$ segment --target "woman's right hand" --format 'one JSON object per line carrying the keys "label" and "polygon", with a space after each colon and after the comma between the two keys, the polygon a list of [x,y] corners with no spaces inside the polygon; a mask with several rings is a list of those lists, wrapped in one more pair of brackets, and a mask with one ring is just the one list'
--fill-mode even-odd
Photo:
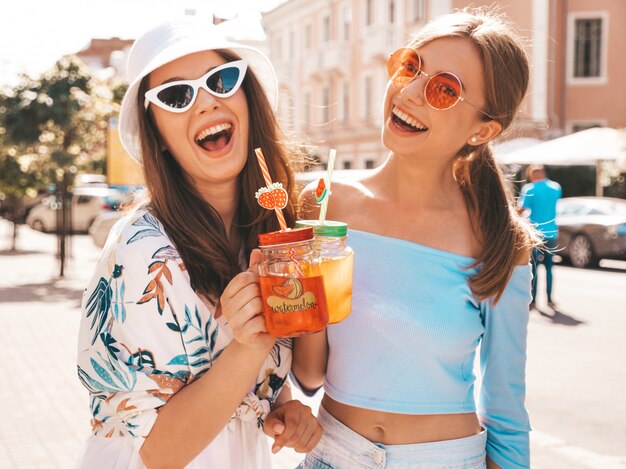
{"label": "woman's right hand", "polygon": [[225,317],[233,333],[234,340],[253,349],[270,350],[276,339],[268,333],[265,324],[257,265],[261,259],[261,252],[256,249],[252,251],[248,270],[240,273],[233,278],[224,290],[220,299],[222,313]]}

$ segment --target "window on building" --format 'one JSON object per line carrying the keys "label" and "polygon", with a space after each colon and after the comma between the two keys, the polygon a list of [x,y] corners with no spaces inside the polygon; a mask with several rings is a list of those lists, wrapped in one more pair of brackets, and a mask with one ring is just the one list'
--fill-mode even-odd
{"label": "window on building", "polygon": [[366,0],[365,17],[365,23],[367,27],[373,23],[373,6],[374,0]]}
{"label": "window on building", "polygon": [[274,57],[277,59],[281,59],[282,46],[282,42],[280,37],[276,37],[275,39],[274,48]]}
{"label": "window on building", "polygon": [[352,169],[352,162],[350,161],[343,161],[343,169]]}
{"label": "window on building", "polygon": [[330,41],[331,37],[330,22],[330,16],[324,16],[323,21],[323,41],[326,42]]}
{"label": "window on building", "polygon": [[389,0],[389,23],[392,23],[392,25],[395,21],[395,1],[393,0]]}
{"label": "window on building", "polygon": [[413,20],[415,21],[419,21],[423,19],[425,14],[424,9],[424,0],[413,0]]}
{"label": "window on building", "polygon": [[574,31],[574,59],[573,76],[577,78],[601,77],[602,41],[602,30],[603,26],[601,18],[585,18],[575,20]]}
{"label": "window on building", "polygon": [[349,40],[350,38],[350,29],[352,18],[352,12],[350,6],[346,6],[343,11],[343,36],[344,40]]}
{"label": "window on building", "polygon": [[330,108],[329,89],[328,87],[324,87],[322,91],[322,109],[323,117],[322,122],[327,124],[330,120]]}
{"label": "window on building", "polygon": [[366,169],[373,169],[376,161],[369,159],[365,161],[365,165]]}
{"label": "window on building", "polygon": [[372,92],[372,78],[369,76],[365,78],[364,87],[364,117],[368,118],[371,112]]}
{"label": "window on building", "polygon": [[311,97],[310,93],[305,93],[304,96],[304,121],[306,126],[309,126],[311,123]]}
{"label": "window on building", "polygon": [[344,123],[349,121],[350,113],[350,88],[349,83],[344,83],[343,86],[343,119]]}
{"label": "window on building", "polygon": [[305,48],[307,49],[311,48],[312,44],[312,25],[308,23],[305,27]]}

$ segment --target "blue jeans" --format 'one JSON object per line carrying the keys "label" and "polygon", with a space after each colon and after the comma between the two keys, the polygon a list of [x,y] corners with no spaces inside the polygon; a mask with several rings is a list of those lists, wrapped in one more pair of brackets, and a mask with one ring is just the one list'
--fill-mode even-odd
{"label": "blue jeans", "polygon": [[533,276],[532,285],[532,301],[535,302],[537,290],[538,267],[539,263],[544,265],[546,272],[546,287],[547,299],[550,303],[552,300],[552,292],[553,276],[552,272],[553,262],[553,254],[557,246],[557,238],[543,240],[545,245],[534,249],[532,255],[532,272]]}
{"label": "blue jeans", "polygon": [[320,442],[306,457],[298,469],[440,469],[486,469],[486,429],[476,435],[464,438],[437,442],[401,445],[385,445],[371,442],[346,426],[333,417],[320,406],[317,418],[325,431]]}

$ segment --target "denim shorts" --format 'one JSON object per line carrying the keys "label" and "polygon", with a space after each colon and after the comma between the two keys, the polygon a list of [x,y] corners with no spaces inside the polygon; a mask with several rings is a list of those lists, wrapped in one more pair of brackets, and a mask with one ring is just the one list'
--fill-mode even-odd
{"label": "denim shorts", "polygon": [[318,445],[309,453],[298,469],[448,469],[486,469],[486,429],[476,435],[459,439],[425,443],[401,445],[385,445],[371,442],[346,426],[333,417],[320,406],[317,418],[324,429],[324,433]]}

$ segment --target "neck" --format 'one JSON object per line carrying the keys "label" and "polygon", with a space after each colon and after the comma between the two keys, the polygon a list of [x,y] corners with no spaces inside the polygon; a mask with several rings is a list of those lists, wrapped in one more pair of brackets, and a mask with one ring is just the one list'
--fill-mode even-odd
{"label": "neck", "polygon": [[464,203],[462,193],[453,175],[453,159],[445,157],[446,164],[440,164],[445,159],[434,157],[428,160],[420,159],[420,164],[416,164],[416,160],[391,153],[377,175],[386,189],[386,194],[400,204],[417,209],[437,208],[455,206],[459,203]]}
{"label": "neck", "polygon": [[196,189],[205,202],[211,205],[219,214],[225,226],[226,231],[230,239],[233,231],[233,221],[235,218],[237,207],[239,200],[239,186],[237,180],[235,179],[230,181],[218,184],[213,183],[209,184],[198,183],[194,184]]}

